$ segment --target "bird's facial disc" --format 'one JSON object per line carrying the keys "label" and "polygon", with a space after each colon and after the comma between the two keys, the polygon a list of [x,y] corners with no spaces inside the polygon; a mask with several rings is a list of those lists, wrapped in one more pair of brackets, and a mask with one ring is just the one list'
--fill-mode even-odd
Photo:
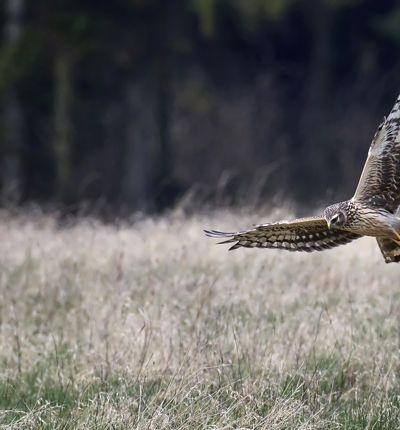
{"label": "bird's facial disc", "polygon": [[346,218],[344,213],[342,212],[338,212],[334,214],[333,215],[331,218],[327,220],[327,224],[329,229],[336,227],[340,227],[343,226],[346,221]]}

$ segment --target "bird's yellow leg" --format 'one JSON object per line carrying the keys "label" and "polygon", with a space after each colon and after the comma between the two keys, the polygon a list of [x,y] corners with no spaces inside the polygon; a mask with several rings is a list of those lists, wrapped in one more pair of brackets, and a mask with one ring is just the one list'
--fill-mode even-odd
{"label": "bird's yellow leg", "polygon": [[392,238],[391,240],[396,243],[396,244],[400,246],[400,237],[399,233],[395,232],[396,238],[399,240],[396,240]]}

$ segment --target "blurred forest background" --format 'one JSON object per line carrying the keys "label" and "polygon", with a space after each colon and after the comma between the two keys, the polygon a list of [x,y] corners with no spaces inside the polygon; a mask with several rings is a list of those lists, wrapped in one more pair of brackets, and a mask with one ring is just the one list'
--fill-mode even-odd
{"label": "blurred forest background", "polygon": [[326,199],[352,197],[373,135],[383,116],[388,114],[400,90],[400,2],[395,0],[6,0],[0,0],[1,45],[0,52],[0,206],[12,206],[34,201],[44,204],[55,203],[65,208],[76,208],[83,203],[102,211],[159,211],[185,198],[192,205],[256,205],[269,199],[285,198],[316,204]]}

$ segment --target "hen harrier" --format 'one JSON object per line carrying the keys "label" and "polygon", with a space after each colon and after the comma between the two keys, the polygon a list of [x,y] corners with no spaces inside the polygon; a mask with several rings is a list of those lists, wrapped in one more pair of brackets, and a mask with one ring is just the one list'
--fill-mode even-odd
{"label": "hen harrier", "polygon": [[236,249],[240,247],[257,248],[275,248],[290,251],[303,251],[308,252],[321,251],[348,243],[363,236],[371,236],[376,238],[386,263],[400,262],[400,219],[395,214],[400,204],[400,95],[389,116],[383,120],[378,129],[371,144],[363,171],[354,195],[350,200],[334,204],[326,208],[323,215],[319,216],[255,225],[253,229],[240,232],[227,233],[215,231],[204,231],[208,236],[218,238],[230,238],[225,243],[237,242],[229,249]]}

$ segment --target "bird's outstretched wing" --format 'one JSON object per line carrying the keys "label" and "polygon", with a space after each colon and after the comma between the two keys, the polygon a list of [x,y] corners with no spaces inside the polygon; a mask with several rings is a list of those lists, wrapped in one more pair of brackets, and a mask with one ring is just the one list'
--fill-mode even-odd
{"label": "bird's outstretched wing", "polygon": [[389,116],[383,120],[375,135],[369,150],[367,159],[357,188],[353,199],[373,207],[381,207],[393,213],[396,212],[400,204],[400,96],[399,96]]}
{"label": "bird's outstretched wing", "polygon": [[253,229],[241,232],[225,233],[212,230],[210,231],[205,231],[206,235],[215,238],[230,238],[222,243],[229,243],[236,242],[229,250],[236,249],[240,247],[255,248],[270,248],[283,249],[289,251],[301,251],[310,252],[327,250],[350,242],[362,236],[348,231],[336,229],[329,230],[326,221],[323,216],[318,216],[285,221],[256,225]]}

